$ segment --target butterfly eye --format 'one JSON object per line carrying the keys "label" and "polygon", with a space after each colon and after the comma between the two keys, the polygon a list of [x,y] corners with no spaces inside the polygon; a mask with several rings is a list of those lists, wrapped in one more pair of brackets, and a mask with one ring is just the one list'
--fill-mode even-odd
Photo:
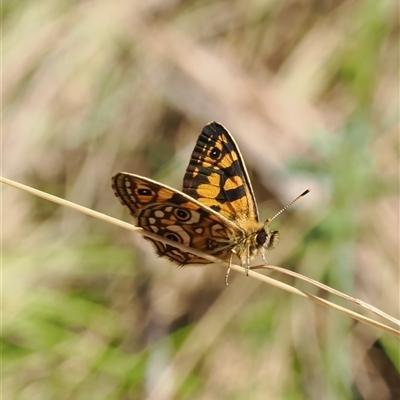
{"label": "butterfly eye", "polygon": [[259,245],[263,245],[266,241],[267,235],[265,231],[266,230],[262,230],[258,232],[256,236],[256,241]]}
{"label": "butterfly eye", "polygon": [[215,160],[219,159],[221,155],[221,150],[215,147],[210,151],[210,157]]}

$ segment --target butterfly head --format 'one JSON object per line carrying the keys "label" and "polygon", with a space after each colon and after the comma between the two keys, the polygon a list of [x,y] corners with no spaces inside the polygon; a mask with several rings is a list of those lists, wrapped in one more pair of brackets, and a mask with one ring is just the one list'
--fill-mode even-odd
{"label": "butterfly head", "polygon": [[277,246],[279,239],[279,235],[278,231],[270,231],[268,225],[268,219],[265,224],[253,222],[248,222],[246,231],[247,233],[243,241],[239,241],[238,245],[234,248],[233,252],[241,259],[243,265],[246,265],[250,259],[254,259],[259,254],[264,254],[266,250],[270,250]]}
{"label": "butterfly head", "polygon": [[276,247],[279,241],[279,232],[277,231],[269,231],[268,226],[268,222],[267,224],[263,226],[260,230],[256,232],[255,237],[255,241],[259,247],[263,247],[266,249],[271,249]]}

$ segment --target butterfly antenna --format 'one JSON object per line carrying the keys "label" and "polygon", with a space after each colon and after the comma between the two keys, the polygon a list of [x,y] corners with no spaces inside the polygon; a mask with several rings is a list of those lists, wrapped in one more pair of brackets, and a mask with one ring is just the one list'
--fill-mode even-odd
{"label": "butterfly antenna", "polygon": [[266,220],[266,224],[268,224],[277,217],[291,206],[301,198],[303,197],[311,191],[308,188],[288,204],[284,207],[271,218],[269,218]]}

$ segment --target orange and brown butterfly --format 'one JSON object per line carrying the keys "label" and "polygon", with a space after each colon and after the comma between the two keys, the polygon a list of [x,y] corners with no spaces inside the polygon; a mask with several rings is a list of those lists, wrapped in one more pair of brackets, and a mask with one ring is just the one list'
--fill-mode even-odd
{"label": "orange and brown butterfly", "polygon": [[[279,237],[277,231],[270,231],[268,226],[270,219],[260,222],[255,198],[249,177],[242,157],[237,145],[228,130],[216,122],[212,122],[204,127],[197,141],[184,177],[182,192],[142,176],[123,172],[117,173],[112,177],[112,186],[116,196],[134,218],[137,225],[145,230],[224,260],[231,262],[234,253],[240,260],[243,267],[250,268],[250,262],[256,255],[261,254],[265,263],[265,251],[276,246]],[[151,238],[145,238],[152,242],[159,256],[165,257],[182,266],[190,264],[209,264],[211,261],[173,247]]]}

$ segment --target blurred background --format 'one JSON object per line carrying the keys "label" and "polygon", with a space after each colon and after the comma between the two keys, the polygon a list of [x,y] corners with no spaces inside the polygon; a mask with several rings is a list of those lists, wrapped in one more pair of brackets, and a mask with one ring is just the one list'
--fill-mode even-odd
{"label": "blurred background", "polygon": [[[238,143],[250,173],[262,219],[272,215],[307,187],[312,192],[271,224],[281,232],[280,246],[268,255],[268,262],[302,273],[399,317],[399,69],[399,27],[397,2],[387,0],[257,1],[88,1],[58,2],[47,0],[24,2],[2,1],[2,90],[3,102],[1,175],[131,223],[129,215],[113,195],[109,180],[116,171],[131,171],[180,189],[192,149],[203,126],[213,119],[228,127]],[[224,286],[225,269],[216,265],[180,269],[155,255],[151,246],[141,236],[53,204],[2,184],[2,395],[8,399],[202,399],[399,399],[399,340],[339,314],[232,272],[229,287]],[[275,273],[271,276],[318,294],[315,289]]]}

